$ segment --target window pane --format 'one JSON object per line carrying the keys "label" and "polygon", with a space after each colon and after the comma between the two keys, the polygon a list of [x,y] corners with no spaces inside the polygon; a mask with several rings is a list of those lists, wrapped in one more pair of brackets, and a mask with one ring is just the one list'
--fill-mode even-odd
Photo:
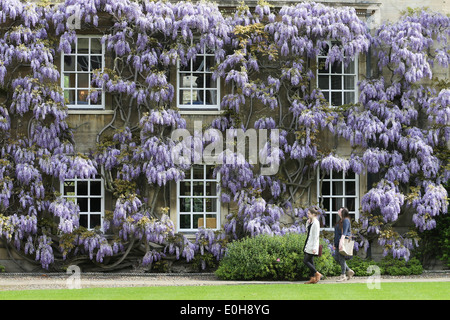
{"label": "window pane", "polygon": [[193,104],[205,104],[204,101],[204,90],[193,90]]}
{"label": "window pane", "polygon": [[65,181],[64,184],[64,195],[75,195],[75,182],[71,181]]}
{"label": "window pane", "polygon": [[77,204],[79,205],[80,211],[81,212],[88,212],[88,198],[77,198]]}
{"label": "window pane", "polygon": [[86,181],[78,181],[77,184],[77,195],[88,195],[88,182]]}
{"label": "window pane", "polygon": [[181,212],[189,212],[191,211],[191,207],[190,202],[191,202],[191,198],[181,198],[179,199],[180,207],[179,205],[180,211]]}
{"label": "window pane", "polygon": [[88,90],[77,90],[77,104],[87,104],[88,102]]}
{"label": "window pane", "polygon": [[98,38],[92,38],[91,41],[91,54],[100,54],[102,53],[102,49],[101,40]]}
{"label": "window pane", "polygon": [[320,48],[320,52],[319,55],[323,56],[327,56],[329,51],[329,46],[330,45],[326,44],[324,46]]}
{"label": "window pane", "polygon": [[207,56],[206,59],[206,71],[212,71],[211,68],[213,68],[215,65],[214,57],[212,56]]}
{"label": "window pane", "polygon": [[207,198],[206,200],[205,198],[206,206],[206,212],[217,212],[217,199],[215,198]]}
{"label": "window pane", "polygon": [[346,191],[346,195],[356,195],[356,191],[355,182],[351,181],[346,181],[345,184]]}
{"label": "window pane", "polygon": [[89,63],[88,56],[77,56],[77,70],[80,71],[88,71],[89,69]]}
{"label": "window pane", "polygon": [[217,88],[217,81],[213,79],[213,78],[211,74],[206,74],[205,77],[206,81],[205,84],[205,88]]}
{"label": "window pane", "polygon": [[208,165],[206,167],[206,179],[214,179],[214,180],[217,178],[214,178],[214,166]]}
{"label": "window pane", "polygon": [[342,93],[340,92],[332,92],[331,95],[331,104],[334,106],[338,106],[342,105]]}
{"label": "window pane", "polygon": [[318,72],[321,73],[328,73],[329,71],[326,64],[326,59],[324,58],[319,58],[318,61]]}
{"label": "window pane", "polygon": [[99,214],[91,214],[90,217],[90,228],[92,229],[96,227],[101,227],[101,215]]}
{"label": "window pane", "polygon": [[193,179],[204,179],[204,166],[197,166],[197,165],[193,167]]}
{"label": "window pane", "polygon": [[323,201],[322,202],[324,210],[328,212],[331,211],[330,202],[331,204],[331,199],[329,198],[323,198]]}
{"label": "window pane", "polygon": [[189,215],[180,215],[180,228],[183,229],[190,229],[191,227],[190,223],[191,224],[190,220],[191,216]]}
{"label": "window pane", "polygon": [[344,89],[350,90],[354,90],[355,86],[354,83],[355,77],[353,76],[344,76]]}
{"label": "window pane", "polygon": [[75,56],[66,56],[68,55],[64,56],[64,71],[75,71]]}
{"label": "window pane", "polygon": [[206,217],[206,228],[217,228],[217,216],[214,214],[207,214]]}
{"label": "window pane", "polygon": [[184,74],[180,74],[180,87],[183,88],[190,88],[191,86],[191,82],[192,78],[191,74],[187,73],[187,74],[182,73]]}
{"label": "window pane", "polygon": [[343,182],[339,181],[338,182],[334,182],[332,183],[333,185],[333,191],[332,189],[333,195],[343,195]]}
{"label": "window pane", "polygon": [[191,194],[190,188],[191,188],[190,182],[182,182],[184,181],[180,182],[180,195],[183,196],[190,196]]}
{"label": "window pane", "polygon": [[75,80],[76,74],[74,73],[64,73],[64,88],[75,88],[76,83]]}
{"label": "window pane", "polygon": [[88,223],[88,215],[84,214],[80,214],[79,220],[80,226],[81,226],[85,228],[89,228]]}
{"label": "window pane", "polygon": [[[196,229],[200,227],[205,227],[205,220],[204,222],[203,214],[201,215],[193,215],[193,228]],[[201,223],[199,226],[199,222]]]}
{"label": "window pane", "polygon": [[216,196],[217,194],[217,183],[215,182],[206,182],[206,195],[209,196]]}
{"label": "window pane", "polygon": [[347,171],[345,175],[345,179],[355,179],[355,173],[352,171]]}
{"label": "window pane", "polygon": [[204,88],[204,76],[205,75],[196,73],[197,74],[193,74],[192,79],[192,86],[195,88]]}
{"label": "window pane", "polygon": [[217,105],[217,90],[206,90],[206,99],[205,97],[206,104],[211,105]]}
{"label": "window pane", "polygon": [[79,73],[78,76],[77,83],[77,87],[80,88],[89,88],[90,79],[89,78],[89,74],[87,73]]}
{"label": "window pane", "polygon": [[330,182],[328,181],[323,181],[322,184],[322,195],[330,195]]}
{"label": "window pane", "polygon": [[356,102],[355,101],[355,93],[353,92],[345,92],[344,95],[344,104],[348,104]]}
{"label": "window pane", "polygon": [[196,196],[203,196],[204,194],[204,183],[202,182],[193,182],[193,195]]}
{"label": "window pane", "polygon": [[189,90],[180,90],[180,97],[179,95],[180,100],[180,104],[184,105],[188,105],[192,104],[192,92]]}
{"label": "window pane", "polygon": [[320,89],[329,89],[329,76],[319,75],[318,80],[319,81],[318,84]]}
{"label": "window pane", "polygon": [[90,212],[101,212],[101,198],[90,198]]}
{"label": "window pane", "polygon": [[77,52],[80,53],[88,54],[89,52],[89,38],[80,38],[78,39],[77,48]]}
{"label": "window pane", "polygon": [[75,90],[64,90],[64,97],[66,101],[66,103],[71,104],[75,104]]}
{"label": "window pane", "polygon": [[196,58],[194,62],[193,60],[193,70],[191,71],[204,71],[204,66],[205,62],[204,61],[204,57],[202,56],[197,56],[197,60]]}
{"label": "window pane", "polygon": [[340,219],[338,215],[339,214],[333,214],[335,213],[331,214],[331,225],[328,227],[333,228],[339,220]]}
{"label": "window pane", "polygon": [[334,62],[331,67],[331,73],[342,73],[342,63],[340,62]]}
{"label": "window pane", "polygon": [[355,211],[355,198],[347,198],[346,201],[346,205],[349,211]]}
{"label": "window pane", "polygon": [[339,74],[339,76],[331,76],[331,89],[342,89],[342,78]]}
{"label": "window pane", "polygon": [[185,172],[185,180],[190,179],[191,179],[191,169],[190,169],[186,171]]}
{"label": "window pane", "polygon": [[102,58],[101,56],[91,56],[90,59],[91,66],[90,67],[90,71],[93,71],[97,69],[101,69],[102,67],[102,62],[101,64]]}
{"label": "window pane", "polygon": [[90,195],[101,195],[101,181],[91,181],[90,184]]}
{"label": "window pane", "polygon": [[203,204],[203,198],[193,198],[193,212],[202,212],[204,211]]}
{"label": "window pane", "polygon": [[348,66],[344,67],[344,73],[349,74],[355,74],[355,61],[351,61]]}
{"label": "window pane", "polygon": [[333,180],[338,179],[343,179],[343,173],[342,171],[338,172],[337,171],[333,171],[332,174],[332,178]]}
{"label": "window pane", "polygon": [[331,201],[332,203],[331,210],[337,212],[342,206],[343,208],[343,205],[342,198],[332,198]]}

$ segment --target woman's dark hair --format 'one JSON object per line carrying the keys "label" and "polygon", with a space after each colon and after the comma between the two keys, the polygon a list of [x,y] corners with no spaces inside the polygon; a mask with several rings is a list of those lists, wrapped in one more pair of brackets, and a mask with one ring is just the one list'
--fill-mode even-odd
{"label": "woman's dark hair", "polygon": [[342,217],[338,222],[341,229],[343,229],[343,220],[347,218],[350,220],[350,216],[349,211],[347,208],[343,207],[341,207],[340,210],[342,210]]}

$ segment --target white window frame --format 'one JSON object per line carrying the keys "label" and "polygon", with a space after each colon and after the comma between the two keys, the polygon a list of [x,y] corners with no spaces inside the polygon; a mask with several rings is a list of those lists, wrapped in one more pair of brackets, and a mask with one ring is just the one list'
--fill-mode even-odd
{"label": "white window frame", "polygon": [[[354,65],[354,73],[346,73],[345,62],[341,62],[341,71],[332,73],[332,65],[329,61],[328,68],[325,69],[326,72],[319,72],[319,59],[325,59],[329,56],[325,55],[318,55],[316,59],[317,66],[316,77],[316,87],[320,89],[323,94],[328,93],[328,98],[329,106],[334,107],[338,106],[332,104],[332,93],[341,93],[341,105],[349,103],[357,103],[359,98],[358,89],[358,58],[356,55],[351,61]],[[332,76],[341,76],[341,89],[332,89]],[[354,89],[345,89],[345,76],[350,76],[354,77]],[[328,76],[328,89],[324,89],[320,88],[319,83],[319,76]],[[345,93],[353,93],[354,97],[353,101],[345,103]],[[333,41],[328,43],[329,48],[334,45]]]}
{"label": "white window frame", "polygon": [[[202,163],[203,171],[203,179],[194,179],[193,173],[194,165],[190,169],[190,174],[189,178],[177,182],[177,192],[176,196],[177,206],[177,232],[195,232],[199,230],[199,228],[194,228],[194,215],[203,215],[203,227],[206,228],[207,220],[206,221],[207,215],[216,215],[216,225],[212,228],[208,228],[214,230],[218,230],[220,227],[221,206],[220,197],[220,193],[218,189],[215,195],[206,195],[206,182],[212,182],[216,183],[216,187],[220,187],[220,179],[218,175],[216,178],[208,179],[206,178],[207,170],[210,166],[212,171],[212,166],[204,165]],[[180,183],[184,182],[190,182],[190,195],[180,195]],[[194,182],[199,182],[203,183],[203,195],[199,196],[194,196],[193,193],[194,186]],[[216,203],[216,208],[217,208],[215,212],[206,212],[206,199],[214,199]],[[181,212],[181,203],[180,199],[190,199],[190,212]],[[190,215],[190,228],[181,228],[181,215]],[[199,212],[194,212],[194,199],[201,199],[203,204],[203,211]]]}
{"label": "white window frame", "polygon": [[[349,211],[349,213],[354,215],[356,221],[360,220],[359,219],[360,193],[360,175],[354,173],[355,177],[350,179],[346,177],[345,173],[342,173],[342,178],[334,179],[333,176],[333,172],[329,172],[329,178],[321,180],[320,174],[320,170],[318,170],[317,177],[317,203],[320,204],[321,197],[330,199],[330,210],[325,210],[326,214],[325,219],[329,219],[327,220],[325,225],[330,225],[330,227],[321,228],[323,230],[330,231],[334,231],[333,219],[333,215],[338,213],[338,211],[334,211],[331,204],[332,199],[342,199],[342,203],[340,207],[347,207],[347,200],[345,199],[354,198],[355,200],[355,210]],[[355,195],[346,195],[346,184],[347,180],[355,183]],[[338,182],[342,183],[342,195],[333,195],[333,182]],[[321,187],[323,183],[328,181],[330,182],[330,190],[329,195],[322,195],[322,191]]]}
{"label": "white window frame", "polygon": [[[220,76],[216,80],[216,87],[212,88],[206,88],[206,75],[213,75],[213,71],[209,70],[204,70],[206,69],[205,62],[208,57],[215,57],[215,53],[207,53],[206,45],[203,53],[199,53],[196,55],[196,59],[204,59],[200,66],[203,66],[202,71],[197,71],[193,70],[194,63],[194,59],[190,59],[189,63],[190,67],[188,71],[181,71],[180,61],[178,59],[177,66],[177,88],[176,92],[177,106],[179,109],[206,110],[220,110]],[[193,92],[196,90],[202,90],[205,96],[207,92],[216,92],[216,104],[194,104],[194,96]],[[195,82],[191,79],[189,87],[181,87],[181,74],[189,74],[193,77],[194,74],[201,74],[204,78],[203,84],[204,83],[203,87],[197,89],[193,84]],[[190,91],[191,99],[191,104],[182,104],[180,101],[181,95],[183,91]]]}
{"label": "white window frame", "polygon": [[[87,211],[83,212],[79,211],[79,215],[88,215],[88,223],[87,230],[92,230],[95,228],[91,227],[91,215],[100,215],[100,230],[103,231],[104,220],[105,212],[105,194],[104,181],[102,177],[98,175],[98,178],[80,179],[76,177],[73,179],[67,179],[63,182],[61,182],[60,187],[62,197],[70,200],[74,199],[76,204],[77,203],[76,199],[81,198],[88,198],[87,207]],[[100,203],[100,211],[91,212],[90,207],[91,205],[89,200],[93,198],[97,198],[101,199]],[[74,182],[74,195],[65,195],[64,186],[65,182]],[[87,182],[88,189],[87,190],[87,195],[79,195],[77,190],[78,186],[78,182]],[[101,182],[100,189],[100,195],[91,195],[91,182]]]}
{"label": "white window frame", "polygon": [[[94,38],[101,40],[101,36],[97,35],[77,35],[77,40],[74,46],[74,51],[69,54],[62,52],[61,57],[61,87],[63,91],[68,90],[75,90],[75,102],[77,102],[77,93],[79,89],[84,89],[88,91],[93,88],[89,81],[89,88],[78,88],[78,74],[83,73],[90,73],[90,71],[77,71],[78,56],[88,56],[88,60],[89,64],[88,68],[90,69],[90,56],[100,56],[100,54],[93,54],[90,52],[91,46],[91,39]],[[67,107],[70,109],[78,109],[99,110],[103,110],[105,107],[105,93],[102,89],[101,98],[101,104],[92,104],[88,99],[88,103],[84,104],[73,104],[67,103]],[[89,53],[77,53],[78,39],[89,39]],[[64,65],[64,58],[67,56],[75,56],[75,71],[66,71]],[[65,87],[65,73],[71,73],[75,74],[75,87]],[[105,45],[106,44],[102,43],[101,64],[101,69],[103,72],[105,65]]]}

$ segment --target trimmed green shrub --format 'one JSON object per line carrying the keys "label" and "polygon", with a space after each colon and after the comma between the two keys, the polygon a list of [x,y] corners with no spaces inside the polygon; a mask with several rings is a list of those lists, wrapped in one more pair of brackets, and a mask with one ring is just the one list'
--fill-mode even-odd
{"label": "trimmed green shrub", "polygon": [[370,260],[366,260],[356,256],[351,259],[352,260],[347,261],[347,265],[354,271],[356,276],[368,276],[367,270],[370,265],[375,265],[379,267],[382,275],[390,275],[394,276],[405,275],[419,275],[423,273],[423,268],[419,260],[415,258],[410,259],[407,263],[404,259],[396,259],[391,256],[384,257],[381,261],[377,262]]}
{"label": "trimmed green shrub", "polygon": [[[228,246],[227,253],[220,263],[220,264],[215,274],[221,279],[230,280],[296,280],[308,278],[309,271],[303,263],[303,249],[306,238],[306,234],[287,234],[283,236],[277,236],[261,235],[232,242]],[[321,257],[316,257],[314,261],[317,270],[324,275],[337,275],[337,267],[325,241],[321,240],[323,247],[323,252]]]}
{"label": "trimmed green shrub", "polygon": [[404,259],[396,259],[390,256],[387,256],[381,260],[378,264],[382,270],[382,274],[395,276],[402,275],[410,275],[412,274],[417,275],[422,274],[423,268],[419,260],[415,258],[413,258],[406,262]]}

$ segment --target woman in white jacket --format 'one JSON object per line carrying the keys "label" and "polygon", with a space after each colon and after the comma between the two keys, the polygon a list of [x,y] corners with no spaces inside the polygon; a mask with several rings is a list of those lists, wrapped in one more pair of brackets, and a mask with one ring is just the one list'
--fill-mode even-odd
{"label": "woman in white jacket", "polygon": [[320,224],[317,218],[318,214],[319,214],[318,210],[314,208],[310,208],[308,212],[307,231],[307,237],[305,243],[304,250],[304,258],[303,263],[309,268],[310,272],[310,280],[304,284],[310,284],[317,283],[320,279],[322,275],[315,269],[314,262],[314,256],[317,256],[319,252],[319,242]]}

